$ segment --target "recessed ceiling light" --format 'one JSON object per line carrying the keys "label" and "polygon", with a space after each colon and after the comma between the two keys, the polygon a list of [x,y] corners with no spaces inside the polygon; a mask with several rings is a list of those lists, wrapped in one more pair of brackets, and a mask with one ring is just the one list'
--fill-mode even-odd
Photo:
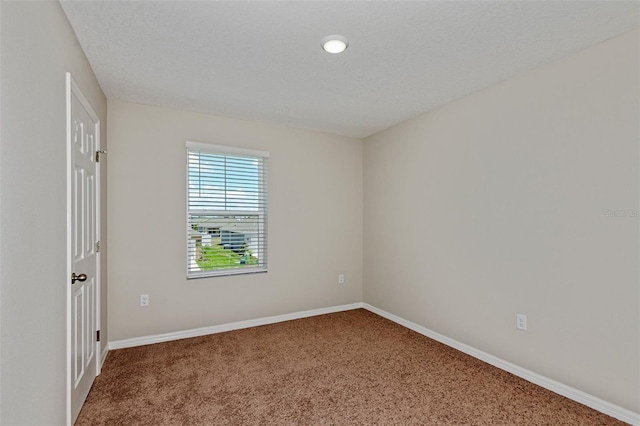
{"label": "recessed ceiling light", "polygon": [[332,35],[326,37],[322,39],[321,44],[322,47],[326,52],[334,54],[343,52],[348,46],[348,41],[345,37],[338,35]]}

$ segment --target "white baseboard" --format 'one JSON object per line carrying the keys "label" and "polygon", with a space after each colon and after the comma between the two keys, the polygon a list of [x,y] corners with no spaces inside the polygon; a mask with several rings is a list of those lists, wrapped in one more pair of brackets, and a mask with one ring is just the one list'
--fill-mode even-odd
{"label": "white baseboard", "polygon": [[362,303],[363,308],[423,335],[460,351],[549,390],[615,418],[635,426],[640,426],[640,413],[636,413],[551,379],[501,359],[482,351],[447,337],[424,327],[375,307],[366,303]]}
{"label": "white baseboard", "polygon": [[310,310],[274,316],[260,318],[213,326],[199,328],[155,335],[132,338],[108,342],[108,349],[119,349],[164,342],[219,333],[281,322],[337,312],[363,308],[363,303],[359,302],[350,304]]}

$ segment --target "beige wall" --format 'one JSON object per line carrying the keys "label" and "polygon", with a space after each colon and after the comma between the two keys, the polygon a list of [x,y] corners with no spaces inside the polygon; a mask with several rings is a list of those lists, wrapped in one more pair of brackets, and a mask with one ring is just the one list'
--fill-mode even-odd
{"label": "beige wall", "polygon": [[[261,123],[133,104],[109,101],[109,316],[109,341],[182,330],[362,301],[362,141]],[[185,144],[186,139],[270,151],[269,168],[269,272],[261,274],[187,280],[185,269],[186,256],[185,228],[186,161]],[[150,306],[142,308],[139,304],[140,294],[150,294]],[[338,284],[338,273],[346,274],[346,284]]]}
{"label": "beige wall", "polygon": [[[1,1],[1,43],[0,202],[2,209],[0,215],[0,404],[1,410],[0,425],[64,424],[66,416],[66,291],[69,284],[66,262],[66,143],[65,72],[70,71],[98,114],[103,124],[106,120],[106,100],[58,2],[19,2]],[[106,130],[103,125],[102,140],[106,146]],[[106,196],[106,178],[102,191]],[[106,267],[102,277],[106,284]]]}
{"label": "beige wall", "polygon": [[[636,412],[640,411],[640,361],[639,230],[638,217],[630,217],[627,211],[639,209],[639,33],[634,31],[514,78],[364,140],[365,222],[364,301],[513,363]],[[515,329],[516,312],[528,315],[529,331],[522,332]],[[625,209],[626,217],[607,217],[606,210]]]}

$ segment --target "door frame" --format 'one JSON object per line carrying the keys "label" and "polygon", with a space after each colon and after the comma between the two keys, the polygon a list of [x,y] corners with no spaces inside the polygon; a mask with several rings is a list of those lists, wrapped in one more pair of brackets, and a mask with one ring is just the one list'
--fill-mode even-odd
{"label": "door frame", "polygon": [[[77,98],[95,123],[96,150],[100,150],[100,138],[101,122],[90,103],[72,76],[70,72],[66,72],[66,170],[67,198],[66,202],[67,228],[67,241],[66,252],[67,258],[65,286],[66,304],[66,424],[71,426],[73,422],[71,404],[72,386],[73,386],[71,357],[72,349],[72,306],[71,302],[72,290],[70,279],[73,269],[72,240],[72,172],[73,168],[72,159],[72,142],[71,103],[72,95]],[[96,265],[95,320],[96,328],[93,332],[94,337],[96,331],[101,329],[100,319],[101,315],[100,309],[101,303],[101,252],[96,254]],[[101,228],[100,205],[101,194],[100,165],[96,163],[96,184],[95,192],[96,214],[95,221],[97,241],[101,241]],[[95,341],[96,350],[94,358],[95,368],[95,376],[100,375],[102,354],[100,341]]]}

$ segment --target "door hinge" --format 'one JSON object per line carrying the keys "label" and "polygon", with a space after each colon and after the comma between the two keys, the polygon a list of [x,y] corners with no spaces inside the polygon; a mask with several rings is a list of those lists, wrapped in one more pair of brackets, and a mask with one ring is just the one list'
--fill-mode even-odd
{"label": "door hinge", "polygon": [[98,241],[96,242],[96,246],[95,250],[96,252],[100,252],[100,241]]}
{"label": "door hinge", "polygon": [[95,161],[98,162],[100,161],[100,154],[107,154],[107,150],[100,150],[96,151]]}
{"label": "door hinge", "polygon": [[96,333],[96,341],[99,342],[100,342],[100,330],[97,330]]}

